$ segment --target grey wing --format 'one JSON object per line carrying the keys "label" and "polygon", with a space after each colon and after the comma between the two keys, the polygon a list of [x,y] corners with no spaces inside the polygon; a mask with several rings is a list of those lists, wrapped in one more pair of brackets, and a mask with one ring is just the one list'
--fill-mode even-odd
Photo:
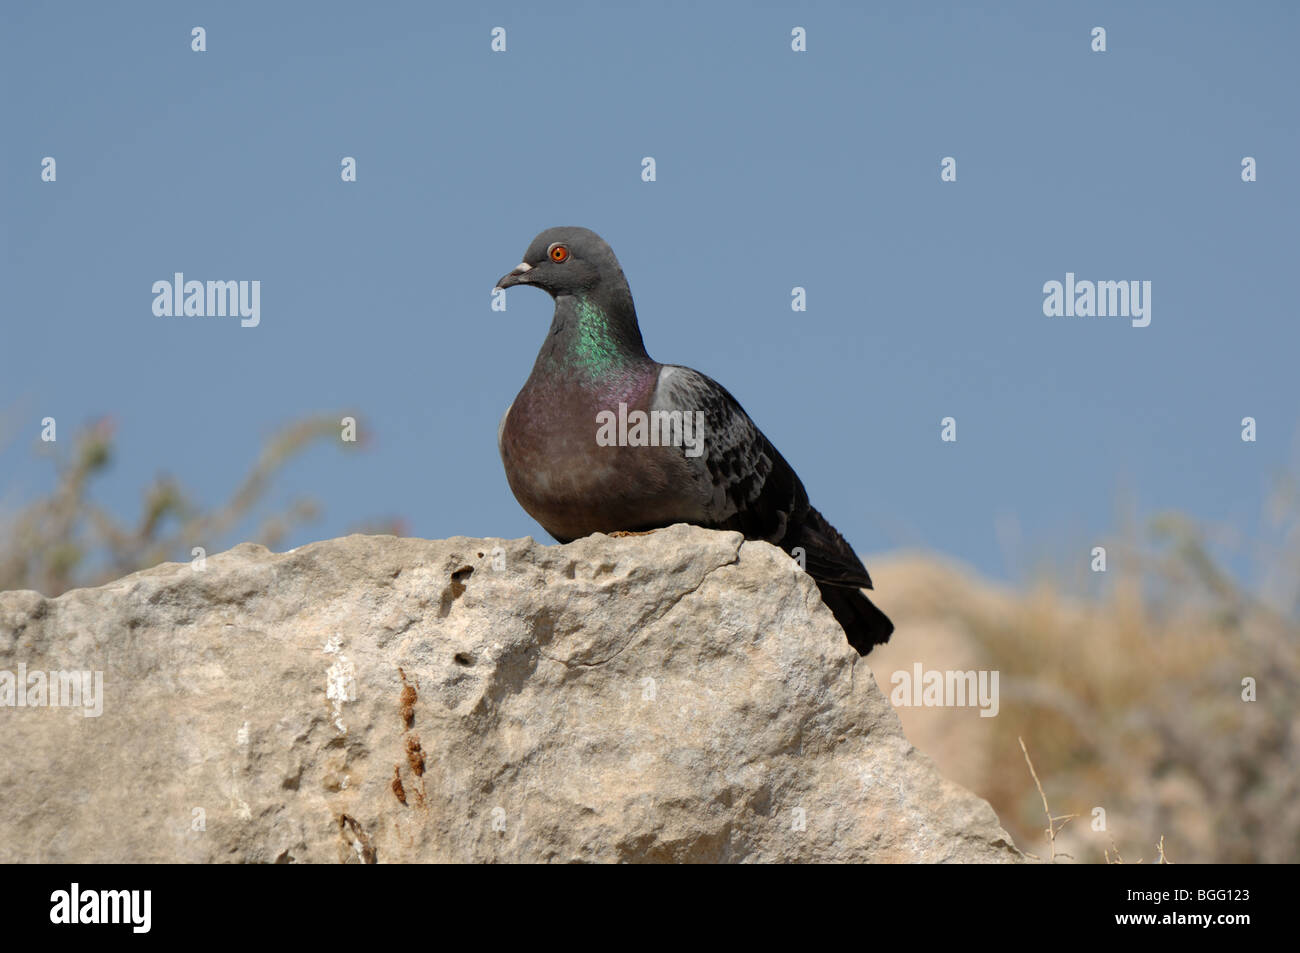
{"label": "grey wing", "polygon": [[652,411],[691,413],[691,421],[702,420],[702,447],[682,447],[684,458],[695,484],[695,498],[700,507],[704,526],[739,530],[747,537],[781,543],[791,525],[801,523],[808,509],[807,495],[796,474],[747,415],[735,398],[714,380],[692,369],[675,365],[663,365],[650,405]]}

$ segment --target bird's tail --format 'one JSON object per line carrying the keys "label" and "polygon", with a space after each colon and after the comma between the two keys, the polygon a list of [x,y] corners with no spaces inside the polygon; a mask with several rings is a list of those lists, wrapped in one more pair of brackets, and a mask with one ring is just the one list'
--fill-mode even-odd
{"label": "bird's tail", "polygon": [[870,576],[859,558],[845,539],[815,508],[809,508],[794,537],[781,545],[803,548],[806,570],[816,582],[823,600],[845,632],[850,645],[862,655],[866,655],[873,646],[887,642],[894,629],[893,622],[863,593],[862,588],[872,588]]}
{"label": "bird's tail", "polygon": [[886,643],[894,629],[893,622],[859,589],[818,582],[821,598],[844,630],[851,646],[861,655],[869,653],[873,646]]}

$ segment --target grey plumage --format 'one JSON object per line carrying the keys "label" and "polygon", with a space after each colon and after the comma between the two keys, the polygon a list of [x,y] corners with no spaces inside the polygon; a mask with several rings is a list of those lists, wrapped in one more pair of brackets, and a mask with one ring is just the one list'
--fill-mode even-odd
{"label": "grey plumage", "polygon": [[[731,395],[714,380],[690,368],[656,363],[644,350],[630,291],[613,251],[595,233],[583,228],[553,228],[536,236],[521,265],[497,283],[501,287],[532,283],[549,292],[557,302],[551,328],[528,380],[503,418],[497,436],[509,483],[521,505],[558,540],[565,541],[595,532],[648,530],[680,522],[740,531],[746,538],[766,540],[803,556],[806,568],[855,649],[863,654],[889,638],[893,625],[860,590],[873,586],[865,568],[842,536],[811,506],[800,479]],[[682,446],[598,446],[597,415],[619,411],[703,414],[703,451],[694,457]]]}

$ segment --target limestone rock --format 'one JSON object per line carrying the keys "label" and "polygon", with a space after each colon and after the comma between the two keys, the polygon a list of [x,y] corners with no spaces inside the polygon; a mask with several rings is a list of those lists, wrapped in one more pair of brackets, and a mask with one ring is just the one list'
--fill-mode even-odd
{"label": "limestone rock", "polygon": [[0,706],[0,862],[166,862],[663,861],[996,862],[1022,859],[986,802],[949,782],[905,740],[893,710],[819,598],[812,580],[777,548],[729,533],[678,525],[649,535],[616,539],[598,535],[559,547],[521,540],[346,537],[279,554],[247,543],[196,565],[168,563],[103,586],[48,599],[32,591],[0,593],[0,673],[25,669],[28,692],[35,672],[102,672],[102,714],[86,717],[83,707]]}

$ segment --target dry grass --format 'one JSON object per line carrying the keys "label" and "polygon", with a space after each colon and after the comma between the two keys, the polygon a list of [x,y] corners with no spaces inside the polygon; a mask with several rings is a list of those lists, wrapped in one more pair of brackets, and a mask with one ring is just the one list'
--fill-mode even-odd
{"label": "dry grass", "polygon": [[[890,674],[921,661],[926,669],[1000,671],[1001,705],[998,716],[981,719],[973,709],[899,709],[907,735],[952,778],[988,798],[1019,845],[1034,851],[1042,842],[1046,796],[1022,770],[1012,770],[1018,737],[1032,750],[1054,801],[1081,818],[1066,830],[1049,819],[1051,851],[1088,863],[1120,858],[1114,840],[1135,846],[1157,844],[1157,860],[1164,857],[1165,838],[1182,862],[1295,862],[1300,859],[1300,523],[1300,507],[1275,509],[1277,539],[1256,592],[1245,592],[1213,562],[1201,531],[1183,518],[1164,517],[1152,527],[1146,546],[1111,544],[1106,584],[1085,595],[1063,582],[1040,581],[1024,593],[1001,588],[949,563],[924,556],[872,561],[881,605],[899,625],[895,641],[868,656],[878,682],[888,690]],[[1243,678],[1256,680],[1257,701],[1243,701]]]}
{"label": "dry grass", "polygon": [[[1049,862],[1055,863],[1058,856],[1056,845],[1057,836],[1071,820],[1079,816],[1075,814],[1056,816],[1052,814],[1047,797],[1022,738],[1018,738],[1028,769],[1042,800],[1043,808],[1048,825],[1044,832],[1050,846]],[[1061,854],[1062,857],[1069,858],[1068,854]]]}
{"label": "dry grass", "polygon": [[[139,518],[128,521],[99,507],[93,500],[92,487],[113,459],[114,429],[109,420],[100,420],[82,430],[71,440],[41,446],[40,451],[49,455],[54,471],[54,488],[49,495],[0,520],[0,590],[34,589],[52,597],[77,586],[97,585],[169,560],[189,561],[193,547],[202,546],[209,555],[240,541],[230,535],[256,518],[257,523],[246,538],[277,549],[290,531],[318,516],[317,505],[301,497],[276,512],[263,512],[264,497],[283,467],[313,444],[333,442],[348,450],[356,445],[340,441],[339,415],[321,416],[289,424],[271,437],[230,498],[218,506],[204,509],[172,478],[160,475],[144,492]],[[373,530],[391,532],[395,527],[388,523]]]}

